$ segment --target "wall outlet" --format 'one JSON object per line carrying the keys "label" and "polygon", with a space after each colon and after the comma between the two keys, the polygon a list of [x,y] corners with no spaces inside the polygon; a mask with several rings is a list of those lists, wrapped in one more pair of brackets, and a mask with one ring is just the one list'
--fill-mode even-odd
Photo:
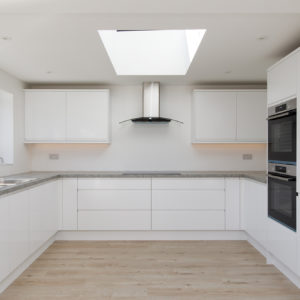
{"label": "wall outlet", "polygon": [[251,154],[243,154],[242,156],[243,160],[252,160],[253,159],[253,155]]}
{"label": "wall outlet", "polygon": [[59,154],[55,153],[51,153],[50,155],[49,153],[49,159],[52,160],[59,160]]}

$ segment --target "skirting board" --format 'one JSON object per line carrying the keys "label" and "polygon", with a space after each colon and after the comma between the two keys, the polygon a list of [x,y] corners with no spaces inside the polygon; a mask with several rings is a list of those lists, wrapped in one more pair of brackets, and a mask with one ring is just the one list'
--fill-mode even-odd
{"label": "skirting board", "polygon": [[59,231],[56,236],[56,240],[246,240],[246,237],[244,231]]}

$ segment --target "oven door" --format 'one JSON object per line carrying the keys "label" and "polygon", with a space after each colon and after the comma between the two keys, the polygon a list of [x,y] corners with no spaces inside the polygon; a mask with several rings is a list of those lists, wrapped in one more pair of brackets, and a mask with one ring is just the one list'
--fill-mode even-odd
{"label": "oven door", "polygon": [[290,111],[290,112],[284,113],[280,116],[274,116],[269,118],[268,125],[268,160],[273,162],[290,163],[296,163],[296,111]]}
{"label": "oven door", "polygon": [[270,174],[269,172],[268,179],[268,216],[279,222],[293,230],[296,231],[296,177],[282,177],[275,174]]}

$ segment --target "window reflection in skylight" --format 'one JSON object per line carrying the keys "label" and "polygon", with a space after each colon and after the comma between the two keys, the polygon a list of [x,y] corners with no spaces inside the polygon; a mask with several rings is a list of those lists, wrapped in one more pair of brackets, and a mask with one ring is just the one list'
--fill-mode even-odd
{"label": "window reflection in skylight", "polygon": [[205,29],[193,29],[191,30],[161,30],[131,31],[99,30],[98,32],[110,59],[117,75],[185,75],[194,57],[206,31]]}

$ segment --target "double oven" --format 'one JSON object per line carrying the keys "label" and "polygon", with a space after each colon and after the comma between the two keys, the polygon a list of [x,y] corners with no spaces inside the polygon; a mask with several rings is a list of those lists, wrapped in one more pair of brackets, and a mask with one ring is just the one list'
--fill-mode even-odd
{"label": "double oven", "polygon": [[269,217],[289,228],[292,230],[296,231],[296,200],[297,196],[296,187],[296,158],[297,138],[296,103],[296,99],[293,99],[279,105],[273,106],[268,109],[268,213]]}

